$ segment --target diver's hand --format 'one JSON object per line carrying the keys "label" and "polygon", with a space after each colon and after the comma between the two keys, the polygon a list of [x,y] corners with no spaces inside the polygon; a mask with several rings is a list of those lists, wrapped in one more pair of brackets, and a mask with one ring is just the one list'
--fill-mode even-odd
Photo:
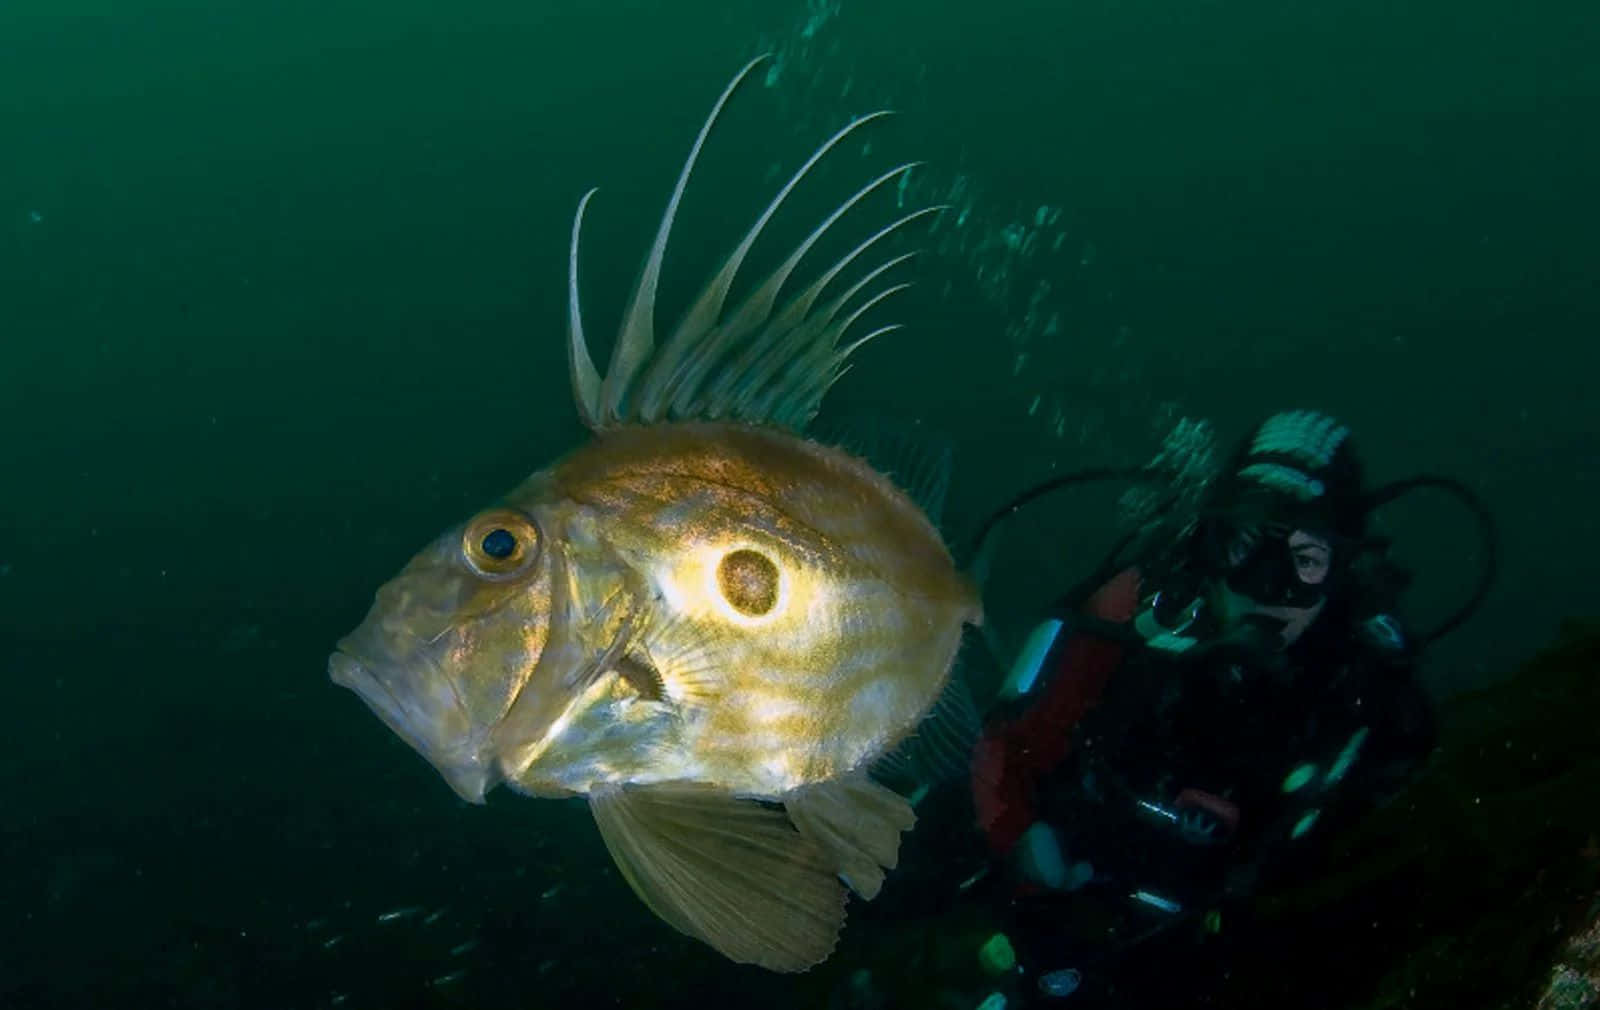
{"label": "diver's hand", "polygon": [[1024,879],[1050,890],[1060,889],[1066,881],[1066,864],[1057,834],[1048,824],[1036,820],[1021,836],[1013,850],[1017,868]]}
{"label": "diver's hand", "polygon": [[1042,821],[1035,821],[1021,836],[1014,849],[1015,866],[1023,879],[1051,891],[1074,891],[1085,885],[1093,877],[1093,867],[1087,862],[1070,862],[1066,856],[1059,833]]}

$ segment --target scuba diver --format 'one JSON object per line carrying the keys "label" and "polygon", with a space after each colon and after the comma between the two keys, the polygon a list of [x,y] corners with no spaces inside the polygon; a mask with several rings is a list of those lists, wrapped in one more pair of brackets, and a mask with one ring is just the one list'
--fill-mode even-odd
{"label": "scuba diver", "polygon": [[[1320,839],[1401,790],[1425,763],[1435,739],[1432,705],[1416,675],[1422,647],[1460,624],[1486,594],[1495,566],[1492,525],[1475,496],[1447,478],[1418,477],[1369,492],[1347,426],[1324,414],[1296,409],[1271,415],[1253,429],[1178,532],[1153,541],[1126,537],[1096,573],[1057,603],[1020,649],[973,753],[970,787],[978,823],[991,854],[990,883],[1002,889],[1028,1005],[1079,1005],[1117,990],[1116,962],[1182,923],[1213,932],[1262,887],[1303,865]],[[1372,511],[1418,486],[1450,490],[1472,507],[1485,531],[1485,573],[1471,602],[1438,629],[1419,636],[1397,614],[1410,575],[1386,556],[1387,543],[1369,528]],[[997,522],[1024,501],[1076,480],[1150,476],[1140,472],[1095,471],[1059,479],[1004,508],[979,534],[978,548]]]}

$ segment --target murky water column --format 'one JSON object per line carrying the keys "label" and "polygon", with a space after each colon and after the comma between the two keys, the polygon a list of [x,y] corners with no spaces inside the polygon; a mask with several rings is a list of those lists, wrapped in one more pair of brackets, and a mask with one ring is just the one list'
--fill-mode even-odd
{"label": "murky water column", "polygon": [[[982,179],[937,163],[919,166],[902,179],[896,198],[902,208],[940,204],[950,208],[931,225],[930,253],[941,262],[946,278],[939,296],[944,299],[977,297],[999,318],[1005,344],[987,340],[974,344],[976,353],[1007,355],[1013,394],[1006,401],[1049,437],[1060,440],[1065,460],[1146,453],[1152,441],[1182,422],[1181,404],[1155,401],[1144,375],[1131,326],[1125,323],[1090,333],[1072,327],[1084,287],[1098,283],[1099,244],[1075,225],[1066,200],[993,192]],[[840,118],[878,108],[900,108],[897,95],[922,89],[928,72],[926,64],[907,79],[883,80],[882,73],[858,73],[857,67],[873,63],[868,41],[849,36],[846,0],[804,0],[775,10],[780,27],[753,43],[747,54],[772,53],[764,81],[780,104],[776,117],[809,143],[836,126]],[[1069,389],[1086,387],[1116,391],[1091,398],[1070,395]],[[778,179],[783,167],[776,161],[767,167],[769,181]],[[871,155],[871,140],[862,143],[861,155]],[[1114,417],[1107,414],[1106,403],[1118,404]]]}

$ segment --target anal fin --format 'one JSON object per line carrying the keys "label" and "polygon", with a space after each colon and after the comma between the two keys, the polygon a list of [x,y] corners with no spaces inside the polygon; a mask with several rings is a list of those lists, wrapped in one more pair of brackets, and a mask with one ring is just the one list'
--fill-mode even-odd
{"label": "anal fin", "polygon": [[782,972],[802,971],[826,959],[834,948],[845,917],[846,894],[821,846],[797,831],[782,810],[737,798],[717,788],[688,783],[606,789],[590,796],[590,805],[604,842],[628,884],[654,913],[682,933],[703,941],[732,960]]}
{"label": "anal fin", "polygon": [[884,870],[897,866],[900,834],[915,825],[916,815],[904,798],[861,774],[801,787],[783,796],[789,817],[802,834],[816,843],[851,889],[868,901],[876,897],[884,880]]}

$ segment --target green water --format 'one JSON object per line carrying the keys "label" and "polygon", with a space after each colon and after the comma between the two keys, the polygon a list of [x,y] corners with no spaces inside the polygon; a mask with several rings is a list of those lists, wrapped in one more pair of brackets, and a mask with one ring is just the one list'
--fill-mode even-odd
{"label": "green water", "polygon": [[[901,112],[798,202],[797,220],[823,211],[864,171],[924,158],[912,195],[967,211],[960,229],[946,219],[895,318],[910,327],[866,351],[824,409],[921,419],[951,442],[958,462],[948,524],[959,533],[1005,494],[1059,469],[1146,460],[1178,417],[1208,418],[1230,440],[1266,410],[1313,405],[1348,419],[1378,480],[1424,470],[1463,477],[1499,515],[1506,555],[1497,591],[1471,626],[1438,649],[1428,675],[1441,694],[1492,681],[1550,635],[1560,617],[1600,612],[1593,572],[1600,420],[1591,393],[1600,323],[1600,17],[1591,4],[1034,2],[652,3],[13,3],[0,10],[0,653],[12,727],[0,759],[9,939],[0,949],[0,1002],[20,1006],[448,1006],[699,1005],[694,985],[771,1001],[788,984],[726,965],[651,919],[615,878],[582,809],[506,798],[469,810],[351,697],[325,680],[327,648],[364,613],[374,587],[423,542],[580,438],[564,364],[567,233],[578,196],[597,184],[583,266],[589,324],[608,335],[686,148],[718,89],[748,56],[770,47],[782,72],[739,96],[691,187],[662,296],[673,313],[779,180],[848,117],[886,104]],[[1015,633],[1108,542],[1113,496],[1087,492],[1021,519],[1010,531],[990,601],[1001,629]],[[1446,503],[1419,498],[1386,517],[1418,574],[1416,611],[1437,616],[1459,599],[1475,569],[1469,525]],[[797,989],[808,1007],[850,966],[849,956]],[[426,909],[386,932],[375,917],[414,904]]]}

